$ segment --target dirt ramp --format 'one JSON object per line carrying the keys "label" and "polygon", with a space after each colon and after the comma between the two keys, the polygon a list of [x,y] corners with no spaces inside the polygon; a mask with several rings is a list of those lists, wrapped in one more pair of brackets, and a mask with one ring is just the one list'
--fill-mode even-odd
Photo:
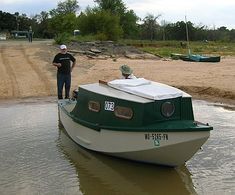
{"label": "dirt ramp", "polygon": [[28,45],[20,43],[16,43],[13,45],[1,45],[0,59],[1,81],[0,80],[1,91],[0,98],[17,98],[37,96],[46,96],[55,95],[54,85],[51,81],[51,78],[48,77],[45,71],[46,71],[43,65],[45,65],[45,61],[41,58],[35,58],[37,52],[40,48],[36,45]]}

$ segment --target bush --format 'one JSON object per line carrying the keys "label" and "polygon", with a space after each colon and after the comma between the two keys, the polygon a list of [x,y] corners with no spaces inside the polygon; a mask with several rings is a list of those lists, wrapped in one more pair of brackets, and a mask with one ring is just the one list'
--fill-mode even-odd
{"label": "bush", "polygon": [[108,38],[106,34],[102,33],[98,33],[95,37],[96,37],[96,40],[104,41],[108,40]]}
{"label": "bush", "polygon": [[54,39],[57,44],[64,44],[70,42],[70,37],[72,36],[68,33],[63,33],[59,34],[59,35],[54,38],[56,39]]}

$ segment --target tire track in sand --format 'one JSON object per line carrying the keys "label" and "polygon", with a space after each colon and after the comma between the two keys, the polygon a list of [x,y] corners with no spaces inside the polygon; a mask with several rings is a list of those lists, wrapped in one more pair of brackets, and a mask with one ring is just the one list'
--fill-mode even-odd
{"label": "tire track in sand", "polygon": [[29,65],[36,74],[37,75],[39,80],[44,87],[45,89],[46,94],[49,95],[53,95],[53,91],[52,90],[53,86],[51,82],[48,78],[46,74],[39,68],[38,64],[33,63],[30,59],[29,55],[26,54],[26,49],[21,44],[20,48],[20,52],[21,51],[24,57],[24,58]]}
{"label": "tire track in sand", "polygon": [[11,89],[12,97],[16,98],[20,97],[20,92],[18,82],[17,84],[16,74],[15,74],[13,69],[11,65],[9,60],[7,59],[9,58],[8,55],[9,52],[6,46],[4,44],[1,48],[1,57],[3,65],[5,68],[7,74],[10,80],[9,80],[11,87]]}

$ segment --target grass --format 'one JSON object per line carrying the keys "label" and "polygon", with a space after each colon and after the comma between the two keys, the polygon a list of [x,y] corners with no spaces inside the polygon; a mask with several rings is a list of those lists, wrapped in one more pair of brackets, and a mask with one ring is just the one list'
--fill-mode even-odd
{"label": "grass", "polygon": [[[181,46],[181,41],[155,41],[133,40],[122,40],[121,43],[134,46],[146,52],[150,53],[164,57],[170,57],[171,52],[172,53],[177,53],[186,54],[188,53],[187,44],[186,42],[183,42],[183,46]],[[190,42],[189,45],[191,52],[191,53],[196,54],[211,55],[230,56],[235,56],[235,43],[227,42],[215,42],[211,41],[207,42],[202,42],[196,41],[198,42]]]}

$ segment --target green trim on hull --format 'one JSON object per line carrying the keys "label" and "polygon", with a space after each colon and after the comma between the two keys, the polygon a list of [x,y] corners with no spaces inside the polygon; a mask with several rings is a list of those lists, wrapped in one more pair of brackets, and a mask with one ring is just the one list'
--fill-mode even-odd
{"label": "green trim on hull", "polygon": [[65,109],[62,106],[62,110],[74,121],[79,124],[94,130],[99,131],[102,129],[118,131],[122,131],[139,132],[184,132],[203,131],[208,131],[213,130],[213,127],[193,121],[189,120],[185,120],[167,121],[158,123],[153,125],[149,125],[138,127],[131,127],[105,126],[96,124],[82,120],[78,118],[70,113]]}

